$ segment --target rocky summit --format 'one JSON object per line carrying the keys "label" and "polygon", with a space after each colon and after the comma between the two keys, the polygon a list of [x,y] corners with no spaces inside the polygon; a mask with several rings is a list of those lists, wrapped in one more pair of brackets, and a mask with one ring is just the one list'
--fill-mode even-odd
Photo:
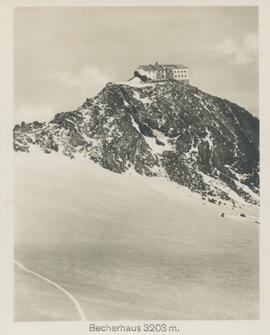
{"label": "rocky summit", "polygon": [[82,158],[91,160],[116,173],[127,173],[136,172],[143,175],[165,177],[198,193],[209,201],[222,205],[229,202],[233,204],[239,200],[258,205],[259,181],[259,120],[243,108],[227,100],[207,94],[195,87],[174,81],[143,83],[136,78],[126,83],[108,83],[101,92],[93,98],[87,99],[83,105],[74,111],[59,113],[49,122],[40,122],[22,123],[14,127],[14,150],[29,152],[34,147],[39,146],[44,153],[58,151],[71,158]]}

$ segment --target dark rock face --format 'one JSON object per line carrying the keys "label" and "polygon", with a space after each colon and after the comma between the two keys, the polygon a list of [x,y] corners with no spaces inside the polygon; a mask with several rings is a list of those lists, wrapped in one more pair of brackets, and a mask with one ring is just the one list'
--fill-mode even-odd
{"label": "dark rock face", "polygon": [[141,174],[149,176],[164,176],[201,194],[210,201],[221,203],[223,199],[233,201],[238,197],[254,204],[258,204],[259,182],[259,120],[242,108],[226,100],[209,95],[192,86],[173,81],[135,86],[130,85],[109,83],[96,97],[89,99],[77,110],[58,114],[48,123],[33,122],[28,124],[16,125],[14,129],[14,150],[30,152],[32,145],[37,145],[45,152],[59,151],[72,158],[82,157],[95,161],[103,167],[118,173],[122,173],[132,169]]}

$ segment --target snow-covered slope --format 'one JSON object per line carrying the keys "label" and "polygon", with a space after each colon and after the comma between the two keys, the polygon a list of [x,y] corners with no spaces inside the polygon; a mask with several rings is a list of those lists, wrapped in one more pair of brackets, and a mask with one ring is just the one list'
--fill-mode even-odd
{"label": "snow-covered slope", "polygon": [[[88,160],[71,160],[60,154],[17,153],[15,158],[16,166],[16,239],[15,258],[27,268],[53,281],[71,293],[80,304],[89,320],[138,319],[253,319],[258,317],[259,286],[258,251],[258,225],[254,223],[257,213],[255,207],[229,208],[223,209],[202,199],[187,188],[161,178],[143,176],[136,173],[116,174]],[[16,266],[16,299],[15,304],[17,320],[77,320],[78,316],[70,300],[56,288]],[[225,214],[224,218],[220,216],[222,210]],[[242,211],[247,217],[240,217]]]}
{"label": "snow-covered slope", "polygon": [[234,203],[239,197],[253,204],[258,204],[259,182],[259,121],[242,108],[226,100],[209,95],[192,86],[173,81],[154,83],[142,83],[136,78],[126,83],[110,83],[95,97],[87,100],[81,107],[74,111],[57,114],[50,123],[33,122],[14,126],[14,147],[16,151],[30,151],[32,147],[37,146],[47,153],[58,151],[72,158],[78,157],[94,161],[105,168],[118,173],[124,173],[132,169],[140,174],[148,176],[164,176],[199,193],[210,201],[222,205],[228,201]]}

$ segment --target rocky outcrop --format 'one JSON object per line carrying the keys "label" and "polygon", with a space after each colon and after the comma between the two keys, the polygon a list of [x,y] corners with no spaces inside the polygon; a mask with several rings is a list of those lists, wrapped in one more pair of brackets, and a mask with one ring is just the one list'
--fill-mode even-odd
{"label": "rocky outcrop", "polygon": [[147,176],[162,176],[187,187],[213,202],[223,203],[225,199],[234,202],[239,197],[253,204],[258,204],[259,182],[259,120],[239,106],[226,100],[207,94],[192,86],[173,81],[135,84],[131,81],[123,84],[110,83],[95,97],[87,100],[81,107],[74,111],[56,114],[53,120],[47,123],[32,122],[14,126],[14,150],[29,152],[33,146],[39,146],[46,154],[57,150],[72,158],[78,157],[92,160],[109,170],[119,173],[124,173],[131,170]]}

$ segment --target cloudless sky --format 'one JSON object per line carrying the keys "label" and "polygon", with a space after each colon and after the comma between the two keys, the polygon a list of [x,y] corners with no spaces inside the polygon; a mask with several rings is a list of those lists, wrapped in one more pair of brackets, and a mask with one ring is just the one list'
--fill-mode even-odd
{"label": "cloudless sky", "polygon": [[256,7],[124,7],[47,8],[16,8],[14,18],[14,93],[15,121],[44,120],[59,112],[73,110],[80,106],[87,98],[95,95],[109,81],[125,81],[132,77],[134,69],[140,64],[158,63],[181,63],[190,66],[191,84],[209,93],[226,98],[256,113],[258,106],[258,15]]}

